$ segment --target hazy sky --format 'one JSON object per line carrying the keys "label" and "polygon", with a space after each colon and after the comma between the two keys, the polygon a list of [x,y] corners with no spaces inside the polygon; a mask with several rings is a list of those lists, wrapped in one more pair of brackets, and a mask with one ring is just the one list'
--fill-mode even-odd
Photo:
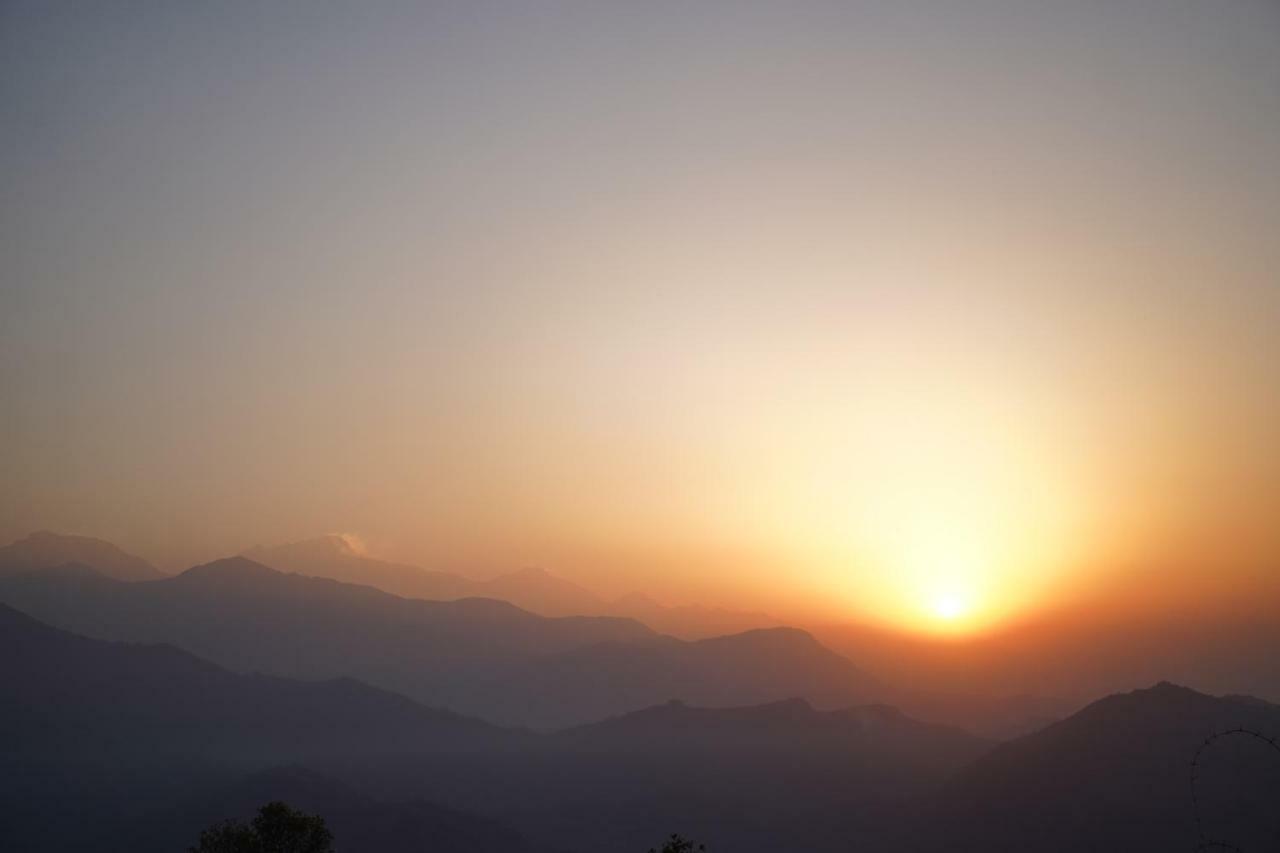
{"label": "hazy sky", "polygon": [[174,569],[250,546],[333,532],[355,532],[383,556],[484,575],[535,563],[610,593],[638,587],[669,596],[925,622],[941,607],[986,622],[1142,572],[1165,589],[1242,586],[1280,567],[1280,4],[1200,0],[884,3],[5,3],[0,9],[0,400],[0,538],[45,528],[103,536]]}

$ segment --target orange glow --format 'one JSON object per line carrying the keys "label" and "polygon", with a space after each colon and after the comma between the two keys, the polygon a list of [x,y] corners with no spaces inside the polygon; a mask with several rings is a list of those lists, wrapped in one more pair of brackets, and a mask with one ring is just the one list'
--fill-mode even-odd
{"label": "orange glow", "polygon": [[[280,50],[255,37],[229,51],[253,78],[202,77],[222,62],[177,62],[160,98],[142,84],[154,46],[124,47],[154,30],[115,15],[116,37],[72,29],[80,62],[35,36],[13,39],[31,66],[29,102],[51,110],[11,154],[21,251],[0,251],[0,400],[0,542],[43,528],[99,534],[174,571],[248,548],[342,530],[356,552],[481,577],[535,564],[609,597],[642,590],[666,601],[764,611],[790,622],[857,620],[921,634],[979,635],[1151,572],[1164,588],[1213,598],[1280,566],[1280,303],[1279,270],[1275,29],[1193,3],[1222,42],[1189,52],[1138,17],[1141,50],[1097,49],[1100,68],[1042,61],[1079,53],[1083,23],[1109,4],[1068,4],[1071,27],[1001,36],[1005,16],[1029,27],[1041,14],[1000,15],[973,47],[893,4],[825,4],[820,14],[696,16],[707,29],[667,27],[656,4],[585,4],[580,27],[460,13],[457,34],[431,3],[386,47],[374,31],[342,49]],[[1128,591],[1115,600],[1131,612],[1146,600]],[[883,37],[902,25],[906,50]],[[1160,571],[1189,566],[1175,584]],[[317,40],[352,31],[334,23]]]}
{"label": "orange glow", "polygon": [[934,600],[933,605],[933,611],[936,617],[945,621],[952,622],[963,617],[968,614],[970,607],[968,602],[956,595],[945,595]]}

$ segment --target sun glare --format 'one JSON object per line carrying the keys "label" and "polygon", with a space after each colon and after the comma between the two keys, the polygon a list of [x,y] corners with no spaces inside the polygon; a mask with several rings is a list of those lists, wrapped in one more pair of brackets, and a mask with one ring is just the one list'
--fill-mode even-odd
{"label": "sun glare", "polygon": [[968,603],[958,596],[952,595],[946,595],[935,599],[932,605],[933,614],[939,619],[948,622],[953,622],[960,619],[969,612]]}

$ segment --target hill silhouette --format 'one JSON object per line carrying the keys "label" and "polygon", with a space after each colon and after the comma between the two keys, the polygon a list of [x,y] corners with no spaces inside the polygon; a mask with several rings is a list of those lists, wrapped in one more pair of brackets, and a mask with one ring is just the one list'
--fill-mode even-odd
{"label": "hill silhouette", "polygon": [[355,775],[368,787],[503,815],[529,836],[544,839],[575,839],[580,850],[645,850],[651,845],[655,827],[677,827],[707,841],[710,848],[764,853],[772,850],[841,851],[885,841],[905,811],[967,762],[989,750],[990,744],[957,729],[921,723],[883,705],[822,712],[803,700],[793,699],[753,707],[707,708],[672,702],[541,737],[498,768],[468,766],[452,760],[368,766]]}
{"label": "hill silhouette", "polygon": [[[656,823],[702,828],[751,850],[767,849],[784,838],[808,838],[818,851],[844,841],[845,814],[855,805],[865,816],[930,784],[988,745],[961,732],[918,723],[884,707],[825,713],[795,700],[757,708],[711,710],[669,705],[555,735],[540,736],[497,728],[348,680],[313,682],[233,673],[170,646],[110,642],[71,635],[0,604],[0,643],[11,652],[0,665],[0,741],[9,769],[0,783],[0,839],[8,849],[167,849],[219,818],[243,816],[266,799],[282,799],[324,816],[336,833],[379,822],[389,850],[453,837],[461,849],[535,849],[514,833],[550,848],[571,837],[580,850],[649,844]],[[300,763],[307,769],[259,776],[273,765]],[[344,849],[366,849],[367,838]]]}
{"label": "hill silhouette", "polygon": [[[1200,752],[1194,800],[1189,766],[1208,735],[1242,726],[1262,733],[1280,731],[1280,707],[1247,696],[1213,697],[1170,684],[1108,697],[1041,731],[1000,745],[875,704],[826,710],[798,697],[741,707],[702,707],[672,700],[546,735],[503,729],[345,678],[318,682],[233,672],[168,645],[113,642],[76,636],[0,604],[0,742],[8,767],[0,782],[0,843],[7,849],[165,850],[221,817],[243,817],[267,799],[283,799],[325,816],[341,841],[343,828],[384,850],[411,849],[432,839],[442,850],[646,849],[655,833],[677,827],[716,848],[756,853],[790,848],[824,853],[861,848],[922,851],[1012,849],[1032,853],[1086,849],[1191,850],[1201,834],[1251,850],[1273,849],[1280,833],[1274,804],[1280,785],[1280,761],[1243,738],[1222,737]],[[657,648],[686,647],[671,660],[723,661],[723,646],[749,652],[765,674],[817,645],[801,632],[763,631],[699,645],[658,638]],[[291,586],[330,583],[289,577],[242,561],[198,571],[184,582],[202,589],[256,587],[265,576],[291,592],[274,604],[303,608]],[[58,589],[96,589],[99,603],[170,583],[122,584],[80,566],[5,581]]]}
{"label": "hill silhouette", "polygon": [[969,850],[1016,849],[1032,853],[1088,849],[1148,851],[1195,848],[1198,840],[1197,814],[1206,836],[1248,850],[1280,849],[1280,762],[1267,750],[1246,742],[1226,744],[1203,756],[1195,801],[1192,796],[1191,761],[1207,736],[1241,726],[1280,735],[1280,707],[1249,697],[1214,697],[1165,682],[1150,688],[1105,697],[1070,717],[1033,734],[998,747],[954,777],[939,798],[933,821],[943,832],[931,838],[927,849]]}
{"label": "hill silhouette", "polygon": [[589,591],[541,569],[524,569],[487,580],[478,580],[447,572],[430,571],[418,566],[381,560],[362,554],[343,536],[330,535],[277,546],[260,546],[244,552],[245,557],[280,571],[371,586],[398,596],[445,601],[471,597],[498,599],[543,616],[577,616],[608,615],[603,601]]}
{"label": "hill silhouette", "polygon": [[49,531],[38,531],[0,548],[0,576],[13,575],[48,569],[71,563],[89,566],[107,577],[122,581],[143,581],[160,579],[167,576],[144,559],[128,553],[107,541],[88,537],[63,535]]}
{"label": "hill silhouette", "polygon": [[553,848],[532,842],[504,823],[422,801],[380,801],[332,778],[300,766],[285,766],[262,771],[243,778],[209,785],[179,803],[129,821],[109,836],[95,842],[95,850],[125,853],[166,853],[182,849],[204,827],[225,819],[247,820],[263,802],[281,801],[306,812],[322,816],[333,835],[336,850],[384,853],[419,853],[427,848],[434,853],[555,853]]}
{"label": "hill silhouette", "polygon": [[[675,697],[694,705],[725,706],[760,704],[798,696],[828,708],[865,703],[891,694],[892,690],[820,644],[804,631],[780,627],[691,642],[665,638],[645,643],[608,642],[584,646],[504,668],[473,686],[481,692],[501,686],[524,699],[519,716],[529,724],[546,728],[563,727],[635,710]],[[512,715],[497,718],[508,723],[518,722]]]}
{"label": "hill silhouette", "polygon": [[7,653],[0,685],[0,741],[8,758],[74,761],[85,755],[108,756],[118,765],[158,765],[172,760],[215,759],[221,764],[259,765],[264,762],[357,754],[475,748],[523,736],[450,712],[426,708],[403,697],[347,678],[312,683],[262,675],[233,673],[172,646],[119,643],[91,639],[56,629],[0,604],[0,641]]}
{"label": "hill silhouette", "polygon": [[660,632],[688,640],[703,639],[762,628],[782,627],[781,621],[765,613],[745,611],[697,604],[665,605],[642,593],[631,593],[615,600],[609,604],[606,612],[612,615],[633,618]]}
{"label": "hill silhouette", "polygon": [[342,582],[372,586],[400,597],[446,600],[481,596],[480,583],[462,576],[446,572],[430,571],[417,566],[375,559],[359,553],[344,536],[327,535],[321,537],[275,546],[258,546],[244,552],[243,556],[255,562],[283,572],[332,579]]}
{"label": "hill silhouette", "polygon": [[666,606],[639,592],[610,601],[585,588],[541,568],[526,568],[483,580],[370,557],[356,549],[346,537],[331,535],[275,546],[259,546],[244,552],[243,556],[281,571],[371,586],[399,596],[435,600],[452,600],[468,597],[482,597],[502,600],[543,616],[614,616],[638,620],[657,631],[684,639],[696,639],[780,625],[779,621],[766,615],[698,605]]}
{"label": "hill silhouette", "polygon": [[707,705],[752,704],[801,695],[828,708],[883,699],[884,686],[796,629],[769,629],[691,643],[657,635],[635,621],[606,617],[541,617],[496,600],[472,599],[444,602],[398,598],[369,587],[280,573],[245,558],[228,558],[149,584],[124,584],[78,569],[0,579],[0,599],[53,625],[104,639],[171,643],[230,669],[312,679],[349,675],[424,702],[504,724],[557,728],[595,720],[674,698]]}
{"label": "hill silhouette", "polygon": [[[424,802],[384,803],[298,765],[270,770],[272,762],[402,759],[411,755],[468,756],[468,764],[485,765],[485,754],[527,748],[529,734],[503,730],[345,679],[327,682],[304,682],[254,675],[236,675],[170,646],[117,643],[89,639],[55,629],[0,604],[0,644],[7,650],[0,672],[0,748],[6,756],[7,774],[0,782],[0,839],[6,849],[74,849],[160,851],[185,849],[203,827],[223,818],[245,817],[263,802],[282,799],[323,815],[347,850],[418,851],[429,840],[434,850],[502,853],[546,850],[499,823]],[[93,814],[94,819],[60,826],[59,813]]]}
{"label": "hill silhouette", "polygon": [[555,736],[574,747],[608,747],[612,749],[642,751],[663,750],[693,752],[709,749],[780,749],[789,751],[816,748],[825,751],[856,751],[864,756],[875,753],[892,754],[895,761],[916,760],[935,766],[958,767],[987,751],[993,744],[954,727],[923,723],[888,705],[870,705],[822,711],[800,697],[760,705],[724,708],[697,707],[677,700],[560,732]]}

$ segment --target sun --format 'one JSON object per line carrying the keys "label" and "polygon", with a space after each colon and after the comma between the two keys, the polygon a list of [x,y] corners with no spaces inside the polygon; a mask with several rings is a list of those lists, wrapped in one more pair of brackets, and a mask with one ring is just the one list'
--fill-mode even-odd
{"label": "sun", "polygon": [[956,594],[945,594],[933,600],[931,607],[932,612],[935,617],[946,622],[954,622],[960,620],[970,612],[970,605],[966,600]]}

